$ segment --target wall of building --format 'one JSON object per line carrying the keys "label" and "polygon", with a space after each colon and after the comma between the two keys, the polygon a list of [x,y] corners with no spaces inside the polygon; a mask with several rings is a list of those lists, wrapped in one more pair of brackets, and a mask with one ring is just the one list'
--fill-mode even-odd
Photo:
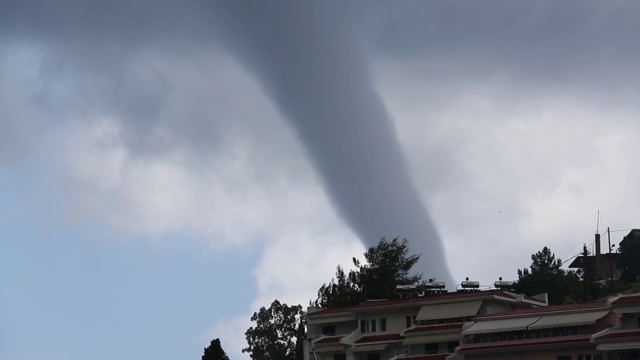
{"label": "wall of building", "polygon": [[[364,320],[369,323],[369,330],[365,335],[371,335],[393,333],[398,333],[407,328],[407,317],[411,318],[411,324],[413,324],[413,319],[417,314],[420,308],[411,308],[407,309],[399,310],[379,311],[370,313],[364,313],[360,315],[360,320]],[[380,319],[386,319],[386,331],[380,331]],[[371,331],[371,320],[375,319],[377,324],[375,332]],[[359,322],[358,331],[360,331],[360,321]]]}
{"label": "wall of building", "polygon": [[479,310],[479,311],[478,315],[482,315],[500,312],[511,310],[507,304],[499,302],[491,301],[485,301]]}
{"label": "wall of building", "polygon": [[534,351],[519,351],[497,354],[489,354],[465,355],[465,360],[549,360],[564,359],[557,357],[564,356],[570,356],[572,360],[578,360],[580,356],[585,356],[580,359],[587,360],[595,360],[599,359],[604,360],[608,359],[607,358],[605,353],[596,351],[595,346],[589,348],[575,349],[541,349]]}

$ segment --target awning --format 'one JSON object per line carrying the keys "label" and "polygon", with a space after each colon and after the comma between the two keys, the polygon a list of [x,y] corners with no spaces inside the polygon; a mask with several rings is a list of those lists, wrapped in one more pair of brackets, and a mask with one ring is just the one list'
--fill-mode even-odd
{"label": "awning", "polygon": [[610,351],[616,350],[635,349],[640,349],[640,341],[636,341],[634,342],[626,342],[612,343],[598,344],[596,348],[597,350]]}
{"label": "awning", "polygon": [[327,352],[334,352],[341,351],[345,349],[345,346],[343,345],[335,345],[331,346],[325,346],[319,347],[321,346],[315,347],[314,346],[313,351],[318,353]]}
{"label": "awning", "polygon": [[433,320],[473,316],[477,315],[479,309],[481,305],[482,301],[471,301],[469,302],[462,302],[446,304],[426,305],[422,306],[416,317],[416,321]]}
{"label": "awning", "polygon": [[376,344],[374,345],[356,345],[352,347],[352,351],[355,352],[379,351],[384,350],[387,346],[389,344]]}
{"label": "awning", "polygon": [[526,318],[517,318],[496,320],[480,321],[475,324],[468,329],[462,332],[463,335],[472,334],[502,332],[511,331],[526,330],[528,326],[539,320],[541,317],[528,317]]}
{"label": "awning", "polygon": [[357,319],[357,315],[345,315],[343,316],[339,316],[320,318],[309,318],[307,322],[307,324],[312,324],[333,323],[358,320]]}
{"label": "awning", "polygon": [[454,333],[438,334],[428,335],[414,336],[406,337],[404,341],[403,340],[403,345],[412,344],[430,343],[446,341],[460,340],[461,336],[459,332]]}
{"label": "awning", "polygon": [[584,313],[579,313],[555,315],[543,316],[536,322],[530,325],[528,329],[552,328],[554,327],[583,325],[592,324],[609,313],[609,309],[605,311]]}
{"label": "awning", "polygon": [[464,355],[458,354],[451,354],[445,359],[448,360],[464,360]]}

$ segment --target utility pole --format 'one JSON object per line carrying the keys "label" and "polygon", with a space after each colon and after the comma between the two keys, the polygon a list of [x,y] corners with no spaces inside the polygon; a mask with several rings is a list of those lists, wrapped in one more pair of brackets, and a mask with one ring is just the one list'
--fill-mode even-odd
{"label": "utility pole", "polygon": [[613,285],[613,272],[612,257],[611,248],[610,233],[610,229],[608,226],[607,228],[608,242],[609,250],[610,270],[610,289],[612,289]]}

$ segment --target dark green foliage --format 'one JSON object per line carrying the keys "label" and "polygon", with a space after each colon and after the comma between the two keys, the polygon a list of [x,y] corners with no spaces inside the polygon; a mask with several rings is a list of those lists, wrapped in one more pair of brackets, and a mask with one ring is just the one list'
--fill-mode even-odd
{"label": "dark green foliage", "polygon": [[352,270],[347,274],[344,271],[338,264],[336,272],[336,278],[331,280],[330,284],[323,284],[318,291],[318,297],[313,304],[314,306],[327,308],[334,307],[342,307],[360,303],[360,302],[364,301],[364,294],[357,283],[356,272]]}
{"label": "dark green foliage", "polygon": [[409,255],[407,240],[396,238],[391,241],[382,238],[376,247],[371,247],[364,253],[365,261],[363,262],[353,257],[355,269],[345,273],[341,266],[337,266],[336,277],[328,284],[323,284],[318,293],[318,297],[312,304],[319,307],[338,307],[354,305],[368,299],[387,299],[395,296],[395,289],[397,285],[415,284],[421,280],[421,274],[410,275],[410,271],[419,259],[421,255]]}
{"label": "dark green foliage", "polygon": [[532,262],[530,267],[530,271],[527,269],[518,270],[518,275],[520,279],[524,276],[540,274],[553,274],[560,273],[564,270],[561,269],[562,263],[561,259],[556,259],[555,256],[548,247],[544,246],[543,250],[531,255]]}
{"label": "dark green foliage", "polygon": [[221,346],[221,341],[217,338],[213,339],[208,347],[204,349],[204,354],[200,360],[229,360],[229,358],[224,351]]}
{"label": "dark green foliage", "polygon": [[562,263],[561,259],[556,259],[554,255],[549,248],[545,246],[542,250],[531,256],[532,263],[529,269],[518,269],[518,281],[515,287],[515,292],[522,293],[530,296],[542,293],[548,293],[550,304],[559,304],[576,302],[582,298],[582,289],[579,276],[574,272],[561,269]]}
{"label": "dark green foliage", "polygon": [[628,283],[631,282],[637,282],[640,275],[640,230],[635,229],[628,234],[620,243],[619,251],[621,255],[620,256],[619,268],[622,269],[621,280]]}
{"label": "dark green foliage", "polygon": [[253,360],[269,360],[273,359],[284,360],[303,360],[303,343],[306,336],[306,326],[305,314],[300,305],[294,306],[289,306],[278,301],[274,300],[269,309],[263,307],[251,317],[251,321],[255,322],[255,326],[248,329],[245,333],[248,345],[242,352],[248,352]]}
{"label": "dark green foliage", "polygon": [[396,238],[389,242],[382,238],[376,247],[370,247],[364,255],[366,262],[361,265],[354,257],[354,263],[358,268],[358,272],[360,277],[359,282],[368,299],[387,299],[393,296],[397,285],[404,285],[417,283],[421,278],[421,274],[409,275],[410,271],[420,258],[420,255],[409,255],[409,251],[406,238],[400,241]]}

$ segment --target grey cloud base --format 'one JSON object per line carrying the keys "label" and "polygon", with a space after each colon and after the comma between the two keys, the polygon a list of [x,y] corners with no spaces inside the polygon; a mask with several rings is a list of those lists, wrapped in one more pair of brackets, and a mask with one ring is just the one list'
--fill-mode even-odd
{"label": "grey cloud base", "polygon": [[[274,103],[296,131],[336,208],[359,237],[373,245],[381,236],[409,238],[412,250],[423,254],[421,268],[425,276],[450,281],[438,235],[408,173],[392,122],[371,81],[368,61],[383,58],[401,59],[409,64],[414,58],[431,65],[419,73],[434,105],[448,103],[458,89],[482,85],[493,76],[506,79],[511,93],[501,103],[530,101],[533,93],[569,93],[573,96],[627,111],[636,112],[638,74],[636,62],[639,47],[633,46],[638,28],[638,4],[630,1],[607,3],[589,1],[579,5],[546,1],[525,4],[499,1],[437,4],[411,1],[399,3],[377,2],[347,3],[327,1],[301,4],[293,1],[266,4],[234,1],[113,1],[96,5],[77,0],[49,2],[0,0],[0,62],[7,53],[26,48],[38,54],[42,65],[34,76],[34,99],[13,102],[7,86],[10,74],[2,74],[0,109],[0,156],[10,159],[27,152],[52,126],[66,117],[82,118],[86,114],[112,114],[122,121],[127,148],[136,155],[161,156],[168,146],[193,147],[195,152],[211,151],[213,142],[223,147],[226,134],[233,125],[185,100],[187,111],[177,115],[167,111],[167,95],[177,93],[192,84],[176,89],[175,79],[149,72],[144,62],[152,58],[203,59],[208,50],[226,48],[260,82],[266,96]],[[166,142],[157,143],[148,139],[161,124],[168,132]],[[434,114],[424,114],[429,124],[439,121]],[[198,61],[183,61],[180,65],[197,67]],[[433,169],[432,176],[439,176],[440,169]]]}
{"label": "grey cloud base", "polygon": [[259,78],[265,90],[293,126],[300,138],[324,183],[331,199],[348,224],[368,246],[376,244],[381,237],[405,237],[409,239],[411,250],[422,255],[418,268],[427,277],[435,277],[453,286],[440,239],[412,181],[389,115],[371,83],[367,64],[354,42],[349,26],[336,16],[327,16],[327,10],[291,1],[274,4],[256,3],[249,7],[236,2],[223,4],[234,32],[230,47],[242,63]]}

